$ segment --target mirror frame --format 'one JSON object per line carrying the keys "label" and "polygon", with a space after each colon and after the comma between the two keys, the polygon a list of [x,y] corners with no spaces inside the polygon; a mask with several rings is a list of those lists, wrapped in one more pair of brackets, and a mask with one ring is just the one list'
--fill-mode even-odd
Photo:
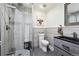
{"label": "mirror frame", "polygon": [[65,26],[70,26],[79,25],[79,22],[75,22],[71,23],[68,22],[68,14],[67,16],[68,13],[67,8],[68,10],[68,5],[72,3],[65,3],[64,6],[64,20],[65,18],[64,23]]}

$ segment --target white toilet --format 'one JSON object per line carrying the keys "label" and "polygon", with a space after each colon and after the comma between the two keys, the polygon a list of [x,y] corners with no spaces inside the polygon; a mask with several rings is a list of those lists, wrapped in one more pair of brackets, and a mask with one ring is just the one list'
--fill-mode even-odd
{"label": "white toilet", "polygon": [[45,34],[41,33],[39,35],[39,48],[43,50],[45,52],[47,52],[47,47],[49,43],[47,40],[44,40],[44,35]]}

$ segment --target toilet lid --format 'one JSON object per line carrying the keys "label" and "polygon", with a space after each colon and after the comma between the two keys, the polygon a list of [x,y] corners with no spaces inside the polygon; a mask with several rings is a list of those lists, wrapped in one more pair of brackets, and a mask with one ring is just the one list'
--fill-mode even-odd
{"label": "toilet lid", "polygon": [[41,40],[41,42],[45,44],[49,44],[50,43],[46,40]]}

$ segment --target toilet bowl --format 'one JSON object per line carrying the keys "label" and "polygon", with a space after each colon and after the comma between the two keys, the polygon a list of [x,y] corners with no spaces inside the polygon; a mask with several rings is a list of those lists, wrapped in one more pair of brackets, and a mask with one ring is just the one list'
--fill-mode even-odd
{"label": "toilet bowl", "polygon": [[47,52],[47,47],[49,44],[50,43],[46,40],[44,40],[44,34],[42,33],[43,34],[39,34],[39,48],[43,50],[45,52]]}

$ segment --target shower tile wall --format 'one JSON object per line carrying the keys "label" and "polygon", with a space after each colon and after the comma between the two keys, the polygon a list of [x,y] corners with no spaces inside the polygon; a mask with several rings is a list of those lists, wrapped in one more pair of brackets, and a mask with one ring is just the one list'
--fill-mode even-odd
{"label": "shower tile wall", "polygon": [[14,34],[15,44],[15,46],[16,50],[21,49],[23,49],[23,45],[22,34],[22,25],[21,24],[17,24],[17,26],[15,23],[15,27],[16,29],[14,31],[15,36]]}
{"label": "shower tile wall", "polygon": [[6,22],[7,25],[7,22],[6,21],[9,21],[7,20],[8,18],[7,14],[6,16],[7,12],[6,8],[7,7],[3,6],[7,4],[0,4],[0,12],[1,10],[0,14],[1,18],[0,16],[1,24],[1,55],[4,55],[8,53],[8,47],[9,47],[7,43],[8,42],[8,38],[6,37],[7,33],[5,30],[5,22]]}
{"label": "shower tile wall", "polygon": [[64,35],[67,36],[73,37],[73,32],[76,32],[78,36],[79,39],[79,26],[67,26],[63,28]]}
{"label": "shower tile wall", "polygon": [[[2,37],[1,39],[3,40],[3,45],[2,45],[3,47],[1,47],[4,50],[4,54],[6,55],[7,54],[9,53],[9,49],[11,49],[9,48],[11,46],[7,44],[9,43],[9,36],[8,36],[8,30],[6,30],[6,25],[9,25],[9,15],[6,14],[9,14],[9,12],[8,12],[9,10],[8,10],[8,7],[7,7],[3,5],[3,7],[4,9],[3,9],[3,21],[2,21],[3,23],[2,23],[4,26],[2,27],[4,35],[0,37]],[[4,36],[4,38],[3,37]],[[3,38],[3,39],[2,38]]]}
{"label": "shower tile wall", "polygon": [[15,20],[14,29],[14,38],[15,46],[16,50],[23,49],[23,35],[22,37],[23,31],[23,20],[22,22],[23,18],[22,13],[18,10],[16,8],[15,13],[15,17],[14,22]]}
{"label": "shower tile wall", "polygon": [[31,16],[32,11],[31,13],[32,9],[29,9],[31,10],[24,12],[26,11],[22,11],[16,10],[15,17],[15,28],[14,33],[15,33],[14,37],[15,41],[15,47],[18,51],[19,50],[24,48],[24,42],[32,41],[32,37],[33,39],[32,34],[33,36],[32,31],[32,14]]}
{"label": "shower tile wall", "polygon": [[[78,36],[79,39],[79,26],[66,26],[64,27],[63,28],[63,32],[64,36],[68,36],[73,37],[73,34],[71,33],[76,32]],[[57,33],[57,27],[55,28],[48,28],[47,30],[47,34],[53,33],[52,34],[54,35],[51,36],[55,35],[54,36],[60,35]],[[48,35],[48,36],[49,36],[50,35]]]}
{"label": "shower tile wall", "polygon": [[[9,42],[8,36],[9,38],[12,38],[8,35],[8,30],[6,30],[6,25],[9,25],[9,16],[7,15],[8,13],[9,12],[8,7],[4,5],[6,5],[6,3],[4,4],[4,3],[0,4],[0,20],[1,20],[1,53],[2,55],[5,55],[9,53],[9,49],[11,45],[10,44],[11,42]],[[22,22],[22,21],[20,21],[21,18],[23,20],[21,17],[24,15],[19,14],[19,12],[17,11],[16,17],[18,17],[18,19],[16,18],[16,22],[14,23],[15,26],[14,26],[16,29],[14,30],[14,34],[15,35],[14,38],[16,41],[15,41],[15,46],[17,47],[17,49],[20,49],[20,46],[23,47],[23,43],[22,42],[25,42],[23,41],[24,37],[21,37],[25,35],[22,35],[24,32],[23,32],[23,28],[22,27],[24,27],[22,23],[20,23],[18,21]],[[32,12],[31,11],[32,11],[32,9],[28,9],[28,10],[30,13],[28,13],[26,11],[22,13],[26,13],[27,15],[29,15],[27,16],[28,17],[27,20],[25,19],[26,21],[29,20],[28,23],[30,23],[31,26],[30,27],[31,27],[31,29],[30,29],[30,40],[32,40],[32,36],[33,34],[32,34],[32,17],[31,18],[32,14],[31,14]],[[23,11],[24,9],[21,8]],[[17,42],[19,42],[19,44]],[[20,44],[21,42],[22,44]],[[14,42],[12,41],[12,42]],[[17,8],[16,9],[17,9]],[[13,14],[13,13],[12,13]],[[29,17],[28,16],[29,16]],[[25,26],[26,26],[26,25]],[[18,39],[18,40],[17,40]],[[9,44],[8,43],[9,43]]]}
{"label": "shower tile wall", "polygon": [[[5,9],[2,6],[0,3],[1,39],[4,39],[4,20],[3,20],[4,19],[2,15],[3,12],[2,11]],[[5,53],[3,51],[4,50],[3,46],[1,46],[1,49],[3,49],[1,52]],[[2,42],[3,43],[3,40],[1,40]],[[3,56],[4,54],[1,53]],[[1,13],[2,12],[2,13]],[[3,44],[2,44],[3,45]]]}

